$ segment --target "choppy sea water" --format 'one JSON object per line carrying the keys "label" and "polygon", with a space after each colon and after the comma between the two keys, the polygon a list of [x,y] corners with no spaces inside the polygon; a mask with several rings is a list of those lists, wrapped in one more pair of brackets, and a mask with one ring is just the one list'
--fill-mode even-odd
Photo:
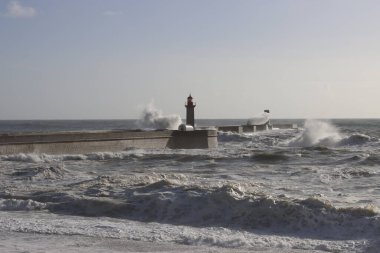
{"label": "choppy sea water", "polygon": [[[380,131],[380,120],[363,120],[290,120],[300,125],[298,130],[277,130],[247,134],[218,133],[219,148],[210,150],[148,150],[138,149],[114,153],[108,152],[72,155],[20,154],[0,156],[0,236],[3,240],[0,248],[8,249],[12,248],[5,242],[13,238],[37,234],[42,235],[46,244],[50,236],[73,236],[68,241],[76,244],[76,249],[81,248],[81,244],[75,241],[78,235],[98,242],[109,237],[115,245],[124,241],[163,243],[173,250],[184,245],[190,245],[230,252],[271,249],[276,252],[297,250],[335,252],[378,252],[380,245]],[[30,131],[63,131],[136,128],[133,120],[121,121],[0,121],[0,133]],[[197,123],[204,126],[245,123],[241,120],[202,120]]]}

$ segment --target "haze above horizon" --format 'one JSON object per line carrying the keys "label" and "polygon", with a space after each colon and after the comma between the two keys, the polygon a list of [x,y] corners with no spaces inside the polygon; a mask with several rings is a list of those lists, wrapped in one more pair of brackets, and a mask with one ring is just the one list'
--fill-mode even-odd
{"label": "haze above horizon", "polygon": [[196,103],[196,117],[206,119],[250,118],[269,108],[273,118],[380,118],[380,71],[380,1],[370,0],[357,1],[353,0],[320,1],[286,0],[282,1],[268,0],[207,0],[179,1],[163,0],[156,1],[142,0],[68,0],[64,1],[40,0],[2,0],[0,5],[0,119],[137,119],[146,105],[152,102],[166,115],[178,114],[184,119],[186,98],[191,92]]}

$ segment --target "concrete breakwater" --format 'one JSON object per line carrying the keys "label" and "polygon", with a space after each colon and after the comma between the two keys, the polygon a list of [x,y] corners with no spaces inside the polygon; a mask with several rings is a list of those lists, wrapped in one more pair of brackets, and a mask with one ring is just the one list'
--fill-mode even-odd
{"label": "concrete breakwater", "polygon": [[235,132],[240,134],[243,133],[247,133],[260,131],[264,131],[276,129],[296,129],[298,128],[297,124],[276,124],[274,125],[264,124],[262,125],[242,125],[222,126],[218,126],[216,127],[218,131],[227,132]]}
{"label": "concrete breakwater", "polygon": [[38,133],[30,133],[4,134],[0,135],[0,155],[23,153],[69,154],[76,154],[96,152],[114,152],[126,150],[134,148],[153,149],[162,149],[166,148],[175,149],[199,149],[214,148],[218,146],[216,130],[205,130],[187,131],[165,130],[148,131],[134,130],[116,130],[112,131],[96,131],[74,132]]}

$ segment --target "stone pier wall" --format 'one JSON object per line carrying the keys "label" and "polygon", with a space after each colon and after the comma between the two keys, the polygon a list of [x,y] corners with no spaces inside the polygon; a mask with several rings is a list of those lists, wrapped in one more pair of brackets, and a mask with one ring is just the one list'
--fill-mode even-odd
{"label": "stone pier wall", "polygon": [[169,148],[172,149],[200,149],[213,148],[217,147],[217,134],[215,130],[177,131],[168,130],[154,131],[137,131],[119,130],[117,131],[100,131],[78,132],[39,133],[4,134],[0,136],[0,155],[20,153],[35,153],[58,154],[72,154],[98,152],[113,152],[126,150],[134,148],[151,149]]}

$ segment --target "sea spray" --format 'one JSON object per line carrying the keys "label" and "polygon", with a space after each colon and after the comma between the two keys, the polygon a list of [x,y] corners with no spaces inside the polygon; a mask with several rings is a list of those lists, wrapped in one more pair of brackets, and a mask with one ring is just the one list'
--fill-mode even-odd
{"label": "sea spray", "polygon": [[181,117],[178,115],[173,115],[163,116],[163,115],[162,111],[154,107],[154,105],[152,101],[151,103],[146,106],[142,112],[140,120],[137,123],[138,126],[142,128],[161,129],[177,129],[178,127],[182,122]]}
{"label": "sea spray", "polygon": [[264,113],[255,116],[249,119],[248,118],[247,124],[250,125],[261,125],[266,124],[269,120],[269,113],[265,112],[262,112]]}
{"label": "sea spray", "polygon": [[306,120],[304,126],[304,130],[297,136],[288,143],[289,146],[307,147],[316,146],[335,146],[338,142],[342,140],[342,136],[337,128],[328,122],[324,121],[316,120]]}

